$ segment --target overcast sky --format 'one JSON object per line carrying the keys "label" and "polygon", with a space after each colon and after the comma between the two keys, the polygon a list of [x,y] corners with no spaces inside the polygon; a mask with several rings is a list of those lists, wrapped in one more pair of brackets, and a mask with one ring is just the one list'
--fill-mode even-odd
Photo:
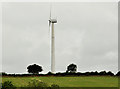
{"label": "overcast sky", "polygon": [[[66,67],[71,63],[75,63],[78,67],[78,71],[82,72],[89,71],[104,71],[102,70],[111,71],[116,73],[118,69],[118,11],[117,2],[110,3],[108,2],[99,3],[91,2],[93,3],[87,2],[85,3],[81,2],[71,3],[67,2],[61,3],[52,3],[52,17],[57,18],[58,22],[55,26],[55,48],[56,72],[61,72],[66,71]],[[13,2],[9,3],[7,2],[2,4],[2,13],[3,41],[2,40],[3,46],[3,54],[2,71],[9,73],[27,73],[27,69],[26,69],[29,64],[34,64],[34,63],[38,64],[42,66],[44,71],[41,73],[47,73],[50,69],[50,42],[49,34],[48,23],[50,8],[50,3],[46,3],[38,2],[40,3],[28,2],[19,2],[17,3]]]}

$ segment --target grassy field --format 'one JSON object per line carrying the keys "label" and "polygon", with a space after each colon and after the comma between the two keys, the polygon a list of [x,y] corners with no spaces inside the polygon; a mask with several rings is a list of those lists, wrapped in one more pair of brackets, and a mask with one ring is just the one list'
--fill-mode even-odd
{"label": "grassy field", "polygon": [[2,82],[9,80],[12,81],[15,86],[19,87],[27,85],[27,83],[33,79],[38,79],[43,81],[49,84],[57,84],[61,87],[117,87],[118,85],[118,79],[117,77],[103,76],[83,76],[78,77],[2,77]]}

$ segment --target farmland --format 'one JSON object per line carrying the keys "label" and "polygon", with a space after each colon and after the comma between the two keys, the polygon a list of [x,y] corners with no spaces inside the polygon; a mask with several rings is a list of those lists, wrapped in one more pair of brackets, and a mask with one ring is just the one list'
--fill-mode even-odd
{"label": "farmland", "polygon": [[8,81],[12,81],[13,84],[18,87],[23,87],[27,85],[29,81],[31,81],[33,79],[38,79],[49,84],[49,85],[52,84],[57,84],[61,87],[118,87],[118,78],[114,76],[87,76],[71,77],[58,77],[48,76],[50,77],[43,76],[45,77],[41,76],[32,77],[28,76],[30,77],[2,77],[2,82],[10,80]]}

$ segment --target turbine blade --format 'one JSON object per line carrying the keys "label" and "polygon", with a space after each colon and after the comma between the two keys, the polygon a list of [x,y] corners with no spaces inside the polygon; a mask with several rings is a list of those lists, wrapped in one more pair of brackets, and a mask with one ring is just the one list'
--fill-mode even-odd
{"label": "turbine blade", "polygon": [[49,22],[49,28],[50,26],[50,20]]}
{"label": "turbine blade", "polygon": [[52,4],[50,4],[50,15],[49,19],[51,19],[51,16]]}

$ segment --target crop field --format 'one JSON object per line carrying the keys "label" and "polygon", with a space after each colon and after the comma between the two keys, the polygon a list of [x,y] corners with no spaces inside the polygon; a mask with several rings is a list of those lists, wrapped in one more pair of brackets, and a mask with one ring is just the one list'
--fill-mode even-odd
{"label": "crop field", "polygon": [[57,84],[61,87],[118,87],[118,79],[117,77],[105,76],[88,76],[72,77],[52,77],[48,76],[50,77],[46,77],[40,76],[42,77],[2,77],[2,82],[7,81],[7,80],[12,81],[13,84],[18,87],[23,87],[27,85],[29,81],[31,81],[33,79],[38,79],[49,84]]}

